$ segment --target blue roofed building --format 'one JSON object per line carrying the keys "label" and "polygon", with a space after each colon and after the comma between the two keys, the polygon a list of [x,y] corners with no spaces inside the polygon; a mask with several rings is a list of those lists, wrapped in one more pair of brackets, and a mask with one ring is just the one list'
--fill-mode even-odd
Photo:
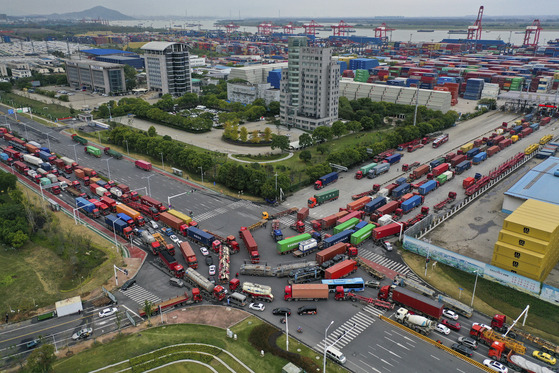
{"label": "blue roofed building", "polygon": [[91,49],[81,50],[80,52],[86,55],[90,59],[94,60],[108,63],[124,65],[124,64],[129,65],[137,69],[144,69],[144,58],[137,54],[132,52],[122,50],[112,49],[107,49],[97,48],[95,49]]}
{"label": "blue roofed building", "polygon": [[505,193],[502,209],[502,212],[511,213],[528,199],[532,199],[549,203],[559,205],[559,172],[559,158],[555,157],[550,157],[529,171]]}

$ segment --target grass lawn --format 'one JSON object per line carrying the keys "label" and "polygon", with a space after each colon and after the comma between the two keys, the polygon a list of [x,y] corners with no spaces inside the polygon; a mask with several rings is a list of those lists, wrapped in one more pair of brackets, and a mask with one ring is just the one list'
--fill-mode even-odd
{"label": "grass lawn", "polygon": [[[557,332],[559,328],[559,316],[558,307],[529,295],[478,277],[474,303],[475,309],[491,317],[497,313],[507,315],[507,320],[509,324],[518,316],[528,304],[530,308],[526,324],[522,329],[540,336],[559,345],[559,336]],[[475,280],[475,276],[453,268],[440,263],[433,269],[431,265],[428,266],[427,277],[424,276],[425,270],[425,258],[404,250],[402,255],[407,264],[422,278],[450,296],[466,304],[470,305]],[[463,289],[460,297],[459,287]]]}
{"label": "grass lawn", "polygon": [[[287,362],[268,353],[264,358],[260,357],[259,351],[255,351],[248,341],[248,335],[251,329],[262,322],[258,318],[250,317],[232,328],[233,332],[239,336],[237,341],[227,338],[225,330],[210,326],[182,324],[178,325],[170,325],[144,330],[138,333],[126,336],[122,335],[109,342],[101,344],[94,344],[91,348],[73,356],[56,361],[54,368],[58,372],[86,372],[125,360],[170,345],[182,343],[205,343],[226,349],[256,372],[278,372]],[[242,372],[242,368],[225,354],[221,353],[219,357],[237,371]],[[129,364],[124,364],[107,371],[112,372],[128,368]],[[199,365],[189,371],[198,372]]]}
{"label": "grass lawn", "polygon": [[[11,93],[2,93],[2,102],[11,105],[13,100],[13,106],[18,107],[31,107],[33,114],[40,115],[46,118],[52,117],[52,120],[59,118],[65,118],[71,116],[70,108],[54,103],[49,104],[15,94]],[[51,102],[56,102],[56,99],[51,99]]]}
{"label": "grass lawn", "polygon": [[202,365],[196,364],[180,363],[177,363],[161,368],[155,370],[156,372],[161,373],[200,373],[213,372],[206,367]]}
{"label": "grass lawn", "polygon": [[271,161],[284,158],[288,156],[288,153],[281,153],[279,154],[273,154],[269,156],[259,155],[246,155],[238,154],[233,155],[231,156],[235,159],[242,160],[246,161],[253,162]]}

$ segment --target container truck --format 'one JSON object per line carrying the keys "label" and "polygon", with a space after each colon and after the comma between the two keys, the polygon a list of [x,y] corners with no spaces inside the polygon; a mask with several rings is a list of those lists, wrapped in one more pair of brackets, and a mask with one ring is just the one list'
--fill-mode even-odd
{"label": "container truck", "polygon": [[227,296],[227,290],[223,286],[219,285],[215,285],[210,281],[199,273],[193,268],[186,268],[184,275],[184,279],[192,284],[192,285],[197,286],[203,291],[210,295],[214,299],[221,301]]}
{"label": "container truck", "polygon": [[22,154],[14,149],[10,148],[5,148],[4,151],[8,156],[14,160],[17,160],[22,159]]}
{"label": "container truck", "polygon": [[185,271],[182,265],[178,264],[176,260],[168,251],[164,250],[158,251],[158,256],[160,260],[164,265],[168,272],[172,275],[177,278],[183,278],[185,274]]}
{"label": "container truck", "polygon": [[317,190],[321,189],[328,185],[337,181],[338,179],[338,174],[337,172],[333,172],[319,178],[315,183],[314,188]]}
{"label": "container truck", "polygon": [[455,170],[457,174],[460,174],[469,169],[470,169],[472,164],[471,161],[470,161],[467,160],[460,163],[456,166]]}
{"label": "container truck", "polygon": [[429,335],[431,331],[435,328],[436,325],[437,324],[425,317],[411,313],[411,312],[404,308],[399,308],[396,312],[395,317],[396,321],[417,332],[425,335]]}
{"label": "container truck", "polygon": [[393,285],[387,285],[380,288],[378,295],[378,298],[384,300],[391,300],[395,303],[412,309],[418,313],[422,314],[435,320],[439,320],[442,316],[442,313],[445,305],[408,289]]}
{"label": "container truck", "polygon": [[139,226],[143,226],[145,225],[145,221],[142,215],[138,212],[122,203],[117,203],[116,208],[116,212],[119,213],[123,213],[131,217],[134,221],[135,225]]}
{"label": "container truck", "polygon": [[323,276],[323,270],[319,267],[313,267],[311,268],[305,268],[293,271],[289,274],[290,278],[288,280],[288,284],[292,285],[293,284],[309,283],[310,282],[321,280]]}
{"label": "container truck", "polygon": [[116,201],[111,198],[105,196],[101,196],[103,197],[100,197],[100,201],[108,206],[109,210],[114,213],[115,211],[116,213]]}
{"label": "container truck", "polygon": [[476,147],[473,148],[466,152],[466,158],[469,160],[474,159],[472,158],[480,152],[480,149]]}
{"label": "container truck", "polygon": [[[152,306],[149,315],[154,316],[161,312],[169,310],[173,308],[180,307],[190,304],[200,302],[202,301],[199,288],[192,288],[192,299],[189,298],[187,291],[183,294],[164,301],[163,302],[155,303]],[[144,308],[140,308],[138,311],[138,316],[142,317],[148,316],[147,315]]]}
{"label": "container truck", "polygon": [[363,209],[366,214],[370,214],[374,212],[376,210],[385,205],[386,205],[387,201],[385,197],[379,196],[374,199],[365,205]]}
{"label": "container truck", "polygon": [[[250,259],[253,264],[259,263],[259,259],[260,259],[258,251],[258,246],[253,237],[251,233],[248,229],[242,229],[239,233],[240,237],[244,244],[249,254]],[[281,242],[283,241],[278,241]]]}
{"label": "container truck", "polygon": [[422,204],[423,204],[424,197],[420,195],[416,195],[408,199],[401,204],[400,208],[402,209],[403,213],[407,213],[414,209]]}
{"label": "container truck", "polygon": [[273,268],[271,266],[256,264],[242,264],[239,273],[242,275],[258,276],[269,277],[274,277],[275,275]]}
{"label": "container truck", "polygon": [[457,165],[466,160],[466,155],[462,154],[460,155],[458,155],[451,159],[450,163],[451,167],[455,168]]}
{"label": "container truck", "polygon": [[340,212],[330,215],[324,218],[319,220],[315,220],[311,221],[311,224],[314,230],[326,230],[331,228],[336,224],[339,219],[347,215],[349,213],[346,211],[340,211]]}
{"label": "container truck", "polygon": [[185,236],[187,236],[187,231],[188,227],[181,219],[176,217],[172,215],[167,212],[163,212],[163,213],[158,214],[159,221],[173,229],[175,231]]}
{"label": "container truck", "polygon": [[276,277],[280,278],[289,276],[290,273],[295,270],[306,268],[317,267],[317,261],[295,261],[297,262],[286,263],[280,264],[274,268],[273,267],[273,272]]}
{"label": "container truck", "polygon": [[93,203],[99,211],[101,215],[105,216],[109,214],[110,212],[110,211],[107,205],[103,203],[96,199],[89,199],[89,202]]}
{"label": "container truck", "polygon": [[370,202],[371,202],[372,198],[369,196],[365,196],[357,200],[351,202],[347,204],[346,209],[348,211],[357,211],[363,209],[366,204]]}
{"label": "container truck", "polygon": [[262,301],[271,302],[275,299],[272,293],[272,287],[249,282],[244,282],[241,287],[242,292],[246,294],[256,301]]}
{"label": "container truck", "polygon": [[82,210],[87,216],[94,218],[99,218],[100,214],[99,210],[95,207],[95,205],[84,198],[80,197],[79,197],[75,199],[77,208]]}
{"label": "container truck", "polygon": [[135,167],[139,168],[145,171],[151,171],[152,167],[152,165],[150,162],[141,160],[136,160],[135,163]]}
{"label": "container truck", "polygon": [[187,215],[179,211],[172,209],[170,209],[166,212],[182,220],[184,224],[185,224],[188,226],[194,226],[196,225],[191,223],[193,223],[193,219]]}
{"label": "container truck", "polygon": [[313,237],[308,233],[302,233],[304,234],[297,235],[277,242],[276,247],[278,254],[283,255],[293,251],[299,248],[299,243],[308,240]]}
{"label": "container truck", "polygon": [[361,244],[367,239],[371,237],[373,229],[375,228],[375,224],[368,224],[362,228],[358,230],[350,236],[350,241],[351,245],[357,246]]}
{"label": "container truck", "polygon": [[90,184],[90,179],[89,177],[85,175],[84,171],[80,169],[77,169],[73,171],[77,179],[82,180],[85,186],[89,186]]}
{"label": "container truck", "polygon": [[353,211],[346,214],[346,215],[338,219],[337,222],[338,225],[346,222],[351,219],[356,218],[360,219],[363,217],[364,213],[363,211]]}
{"label": "container truck", "polygon": [[330,247],[320,251],[316,255],[316,262],[320,265],[327,261],[332,259],[335,255],[344,254],[347,252],[349,256],[353,257],[357,256],[357,249],[351,246],[347,243],[340,242],[331,246]]}
{"label": "container truck", "polygon": [[323,248],[327,248],[337,243],[342,242],[349,242],[350,238],[350,236],[356,231],[351,229],[349,230],[345,230],[330,237],[325,238],[323,241]]}
{"label": "container truck", "polygon": [[316,193],[313,197],[309,198],[308,203],[308,207],[311,208],[323,204],[323,203],[335,200],[339,198],[339,190],[335,189],[331,190]]}
{"label": "container truck", "polygon": [[145,195],[140,197],[140,202],[144,205],[148,206],[149,207],[155,207],[159,212],[163,212],[167,211],[167,207],[166,207],[160,202],[151,197]]}
{"label": "container truck", "polygon": [[45,162],[53,163],[55,159],[56,160],[57,159],[55,155],[49,153],[44,151],[40,151],[38,154],[41,159]]}
{"label": "container truck", "polygon": [[361,179],[366,176],[367,176],[369,171],[376,166],[377,166],[377,163],[370,163],[370,164],[363,166],[356,172],[355,177],[357,179]]}
{"label": "container truck", "polygon": [[398,234],[404,229],[403,227],[403,223],[398,223],[394,222],[389,224],[382,226],[374,228],[372,234],[372,238],[376,240],[379,240],[393,235]]}
{"label": "container truck", "polygon": [[431,171],[434,177],[438,176],[447,171],[448,171],[450,165],[447,163],[443,163],[433,168]]}
{"label": "container truck", "polygon": [[316,251],[319,247],[317,240],[313,238],[311,238],[311,239],[303,241],[299,243],[299,247],[298,249],[293,251],[293,255],[296,257],[300,257],[308,255]]}
{"label": "container truck", "polygon": [[499,146],[501,150],[511,145],[512,144],[512,140],[510,139],[506,139],[501,141],[497,144]]}
{"label": "container truck", "polygon": [[345,230],[354,228],[359,222],[361,220],[357,218],[352,218],[334,227],[333,232],[335,234],[337,234]]}
{"label": "container truck", "polygon": [[23,154],[23,160],[28,163],[33,165],[38,166],[43,163],[43,161],[42,159],[29,154]]}
{"label": "container truck", "polygon": [[449,135],[448,134],[445,134],[441,135],[434,140],[432,144],[433,148],[437,148],[448,141],[449,137]]}
{"label": "container truck", "polygon": [[425,164],[420,166],[414,170],[413,171],[409,176],[410,181],[416,180],[420,178],[424,175],[428,173],[430,169],[430,166]]}
{"label": "container truck", "polygon": [[83,170],[85,174],[91,178],[95,177],[97,176],[97,172],[94,170],[90,168],[84,167]]}
{"label": "container truck", "polygon": [[422,195],[424,196],[428,194],[434,190],[438,187],[437,181],[435,180],[429,180],[418,188],[418,192]]}
{"label": "container truck", "polygon": [[124,213],[117,213],[116,216],[120,219],[125,222],[129,225],[133,227],[134,225],[134,221],[131,217]]}
{"label": "container truck", "polygon": [[86,145],[88,144],[88,140],[84,138],[77,135],[78,134],[74,134],[72,135],[71,136],[72,140],[81,144],[82,145]]}
{"label": "container truck", "polygon": [[103,150],[105,154],[116,159],[120,159],[124,156],[122,154],[114,150],[113,150],[109,147],[105,147]]}
{"label": "container truck", "polygon": [[327,284],[294,284],[285,286],[284,291],[284,301],[309,301],[328,300],[329,294],[329,288]]}
{"label": "container truck", "polygon": [[198,267],[198,263],[195,252],[194,251],[188,242],[181,242],[179,246],[179,248],[184,259],[188,266],[189,267],[195,269]]}
{"label": "container truck", "polygon": [[391,165],[396,163],[400,162],[401,158],[402,158],[402,154],[398,153],[396,153],[385,158],[383,162],[385,162]]}
{"label": "container truck", "polygon": [[392,214],[395,210],[399,208],[399,203],[396,201],[391,201],[386,204],[380,207],[376,210],[375,214],[379,216],[390,214]]}
{"label": "container truck", "polygon": [[212,246],[212,242],[215,241],[215,237],[212,235],[202,230],[195,227],[188,227],[186,231],[187,233],[187,237],[192,240],[204,246],[210,247]]}
{"label": "container truck", "polygon": [[141,204],[136,201],[136,202],[131,200],[127,198],[123,198],[122,201],[129,207],[135,210],[152,218],[153,220],[158,221],[160,220],[160,215],[157,209],[153,207],[149,207]]}
{"label": "container truck", "polygon": [[395,199],[397,199],[399,198],[410,191],[411,189],[411,184],[407,183],[404,183],[400,185],[392,190],[391,197]]}
{"label": "container truck", "polygon": [[106,215],[105,218],[105,223],[108,228],[127,240],[129,240],[132,235],[133,229],[124,222],[118,218],[112,215]]}
{"label": "container truck", "polygon": [[381,163],[374,167],[368,172],[367,177],[370,179],[374,178],[384,173],[389,171],[391,163]]}
{"label": "container truck", "polygon": [[163,249],[160,244],[159,241],[156,240],[154,236],[150,234],[147,230],[142,230],[140,233],[140,237],[143,243],[149,248],[153,255],[157,255],[158,251],[162,250]]}
{"label": "container truck", "polygon": [[481,152],[477,154],[472,158],[472,161],[475,166],[476,165],[480,164],[482,162],[487,159],[487,153],[485,152]]}
{"label": "container truck", "polygon": [[332,266],[328,268],[324,271],[324,279],[337,279],[346,277],[353,273],[357,270],[358,266],[356,261],[351,259],[347,259]]}
{"label": "container truck", "polygon": [[84,148],[85,153],[88,154],[92,155],[98,158],[100,158],[102,153],[100,149],[93,146],[89,146],[89,145]]}

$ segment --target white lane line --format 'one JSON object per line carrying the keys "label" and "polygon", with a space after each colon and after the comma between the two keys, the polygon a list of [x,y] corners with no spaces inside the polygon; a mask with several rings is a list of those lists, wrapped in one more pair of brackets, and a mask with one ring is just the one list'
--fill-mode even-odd
{"label": "white lane line", "polygon": [[[372,366],[366,363],[362,360],[360,359],[359,361],[363,364],[365,365],[374,371],[379,373],[383,373]],[[386,370],[389,372],[390,372],[390,370]]]}
{"label": "white lane line", "polygon": [[439,360],[441,359],[433,355],[430,355],[431,357],[437,360]]}
{"label": "white lane line", "polygon": [[411,350],[410,349],[400,343],[393,340],[387,337],[384,338],[390,341],[398,346],[407,350]]}
{"label": "white lane line", "polygon": [[401,359],[401,356],[400,356],[392,351],[386,348],[385,347],[378,344],[376,345],[383,349],[387,352]]}

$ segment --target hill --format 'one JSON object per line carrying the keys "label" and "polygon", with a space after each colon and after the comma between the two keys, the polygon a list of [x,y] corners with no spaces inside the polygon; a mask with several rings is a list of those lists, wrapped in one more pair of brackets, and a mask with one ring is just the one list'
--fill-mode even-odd
{"label": "hill", "polygon": [[118,20],[133,20],[134,18],[123,14],[117,11],[101,6],[97,6],[92,8],[78,12],[63,13],[61,14],[56,13],[45,16],[50,19],[70,19],[74,20],[89,19]]}

